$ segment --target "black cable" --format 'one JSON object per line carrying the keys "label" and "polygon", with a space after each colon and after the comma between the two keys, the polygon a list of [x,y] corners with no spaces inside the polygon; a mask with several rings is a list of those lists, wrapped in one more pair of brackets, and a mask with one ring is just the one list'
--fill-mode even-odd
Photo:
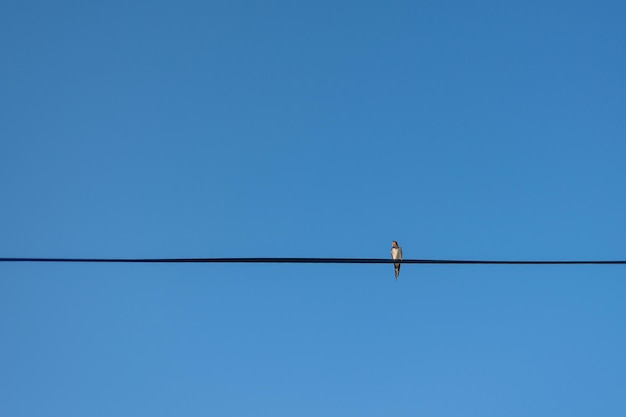
{"label": "black cable", "polygon": [[547,260],[543,261],[531,260],[458,260],[426,259],[407,259],[401,260],[370,258],[272,258],[268,257],[262,258],[13,258],[0,258],[0,262],[51,262],[74,263],[308,263],[331,264],[389,264],[393,263],[414,264],[484,264],[507,265],[571,265],[594,264],[626,264],[626,260],[601,260],[563,261]]}

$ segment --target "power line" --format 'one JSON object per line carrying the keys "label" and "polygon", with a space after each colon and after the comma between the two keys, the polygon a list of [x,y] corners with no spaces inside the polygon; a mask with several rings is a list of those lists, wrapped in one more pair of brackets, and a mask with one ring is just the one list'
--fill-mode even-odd
{"label": "power line", "polygon": [[374,258],[274,258],[270,257],[248,258],[34,258],[0,257],[0,262],[43,262],[66,263],[289,263],[344,264],[389,264],[393,263],[412,264],[480,264],[503,265],[547,265],[626,264],[626,260],[504,260],[467,260],[433,259],[410,259],[398,260]]}

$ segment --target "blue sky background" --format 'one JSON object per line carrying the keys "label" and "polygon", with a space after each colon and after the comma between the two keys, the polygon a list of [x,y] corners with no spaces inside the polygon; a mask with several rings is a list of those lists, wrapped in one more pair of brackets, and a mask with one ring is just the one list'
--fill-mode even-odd
{"label": "blue sky background", "polygon": [[[158,1],[56,2],[4,0],[0,8],[0,257],[388,257],[391,240],[399,240],[406,258],[509,259],[625,259],[626,235],[626,3],[619,1],[434,1],[348,2]],[[200,265],[0,264],[0,415],[13,416],[382,416],[624,416],[626,412],[626,269],[622,266],[478,266],[404,265],[397,285],[390,265]]]}

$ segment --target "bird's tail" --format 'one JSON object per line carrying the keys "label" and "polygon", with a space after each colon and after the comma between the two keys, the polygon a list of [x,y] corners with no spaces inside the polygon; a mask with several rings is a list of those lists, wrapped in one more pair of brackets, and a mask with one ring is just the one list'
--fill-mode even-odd
{"label": "bird's tail", "polygon": [[395,279],[396,277],[396,281],[398,277],[400,272],[400,268],[401,264],[397,263],[395,263],[394,265]]}

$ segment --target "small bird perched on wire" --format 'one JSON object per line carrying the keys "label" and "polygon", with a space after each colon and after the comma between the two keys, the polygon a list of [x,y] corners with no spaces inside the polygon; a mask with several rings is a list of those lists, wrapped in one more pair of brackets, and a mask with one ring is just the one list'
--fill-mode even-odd
{"label": "small bird perched on wire", "polygon": [[[397,241],[392,241],[391,254],[391,258],[395,260],[402,260],[402,248],[398,245]],[[395,278],[397,282],[397,280],[399,275],[401,263],[394,263]]]}

